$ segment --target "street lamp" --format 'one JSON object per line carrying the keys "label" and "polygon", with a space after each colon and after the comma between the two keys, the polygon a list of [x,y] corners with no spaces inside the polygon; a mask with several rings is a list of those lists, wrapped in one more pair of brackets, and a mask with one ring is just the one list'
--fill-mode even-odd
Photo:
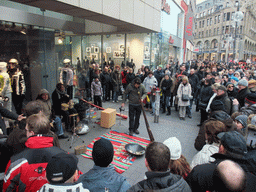
{"label": "street lamp", "polygon": [[236,56],[236,45],[237,29],[239,25],[240,27],[241,21],[242,20],[244,15],[242,11],[239,11],[239,5],[240,7],[239,1],[236,1],[235,3],[235,7],[237,7],[237,11],[235,12],[234,19],[235,25],[234,23],[235,28],[235,32],[233,44],[233,61],[235,60]]}

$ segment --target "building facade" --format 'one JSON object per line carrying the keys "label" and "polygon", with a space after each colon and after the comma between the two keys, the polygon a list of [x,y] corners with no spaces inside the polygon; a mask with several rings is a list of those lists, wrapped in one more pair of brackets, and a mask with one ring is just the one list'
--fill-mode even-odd
{"label": "building facade", "polygon": [[132,60],[136,64],[135,72],[143,64],[156,68],[157,65],[164,65],[171,61],[178,61],[182,62],[183,58],[184,11],[181,5],[185,0],[96,0],[92,1],[84,0],[57,0],[53,1],[39,0],[2,0],[0,3],[1,16],[0,14],[0,40],[2,45],[0,49],[0,58],[7,61],[13,57],[19,60],[26,77],[25,81],[27,85],[26,100],[35,99],[40,89],[45,88],[51,93],[59,80],[59,70],[63,65],[63,60],[68,59],[72,60],[72,64],[75,68],[78,62],[82,63],[93,60],[101,65],[106,61],[113,60],[115,64],[123,66]]}
{"label": "building facade", "polygon": [[[195,49],[198,58],[218,61],[243,60],[247,60],[254,61],[256,56],[256,19],[254,9],[256,2],[251,1],[251,2],[246,4],[245,1],[237,1],[237,2],[221,0],[208,0],[196,5],[196,9],[197,11],[195,17],[194,43],[196,47]],[[243,12],[243,19],[240,21],[236,20],[238,16],[236,12],[239,11]]]}

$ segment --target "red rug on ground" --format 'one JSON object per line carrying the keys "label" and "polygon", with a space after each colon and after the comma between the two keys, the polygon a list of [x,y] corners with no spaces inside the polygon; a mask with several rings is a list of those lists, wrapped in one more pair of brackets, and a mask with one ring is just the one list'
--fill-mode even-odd
{"label": "red rug on ground", "polygon": [[125,145],[130,143],[134,144],[138,144],[144,147],[145,148],[150,142],[150,140],[136,136],[130,136],[124,133],[120,133],[116,131],[111,131],[108,133],[104,134],[101,136],[96,138],[87,146],[87,150],[85,154],[80,154],[84,157],[87,158],[92,159],[92,152],[93,146],[95,141],[99,140],[100,138],[104,138],[110,140],[113,145],[114,149],[114,159],[111,164],[114,165],[116,171],[121,174],[122,173],[128,169],[131,164],[135,161],[136,157],[129,154],[125,149]]}

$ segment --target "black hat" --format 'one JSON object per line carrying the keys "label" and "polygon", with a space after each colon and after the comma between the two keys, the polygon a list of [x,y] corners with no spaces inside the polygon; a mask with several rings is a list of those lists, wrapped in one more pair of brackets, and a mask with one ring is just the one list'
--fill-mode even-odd
{"label": "black hat", "polygon": [[243,155],[245,155],[247,152],[246,140],[244,138],[239,132],[235,131],[232,131],[228,132],[223,132],[218,134],[217,137],[221,140],[221,144],[223,145],[226,150],[234,154]]}
{"label": "black hat", "polygon": [[255,104],[256,102],[256,93],[250,93],[246,96],[245,100],[245,104],[246,103],[250,105]]}
{"label": "black hat", "polygon": [[51,183],[55,184],[60,183],[64,183],[74,175],[76,170],[77,170],[78,158],[75,156],[65,153],[60,153],[58,154],[53,156],[51,160],[49,161],[47,166],[46,169],[46,174],[47,180]]}
{"label": "black hat", "polygon": [[92,157],[95,164],[96,165],[102,167],[106,167],[112,162],[114,154],[114,151],[112,143],[108,140],[104,138],[102,138],[100,139],[94,143],[93,149],[92,152]]}
{"label": "black hat", "polygon": [[214,102],[213,100],[210,106],[211,111],[217,111],[221,110],[224,111],[224,105],[222,101],[218,100],[214,100]]}
{"label": "black hat", "polygon": [[141,79],[137,77],[134,79],[134,83],[137,84],[141,84]]}

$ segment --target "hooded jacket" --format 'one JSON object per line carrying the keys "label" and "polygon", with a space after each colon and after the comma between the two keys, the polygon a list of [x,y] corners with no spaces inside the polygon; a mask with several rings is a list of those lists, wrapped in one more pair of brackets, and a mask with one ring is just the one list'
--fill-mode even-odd
{"label": "hooded jacket", "polygon": [[182,176],[173,174],[169,172],[146,172],[147,179],[145,180],[143,180],[133,186],[129,189],[128,188],[127,192],[139,192],[147,189],[151,189],[155,191],[162,192],[190,192],[191,190],[189,186],[183,178]]}
{"label": "hooded jacket", "polygon": [[[41,103],[43,107],[43,111],[44,113],[48,118],[49,119],[50,119],[52,112],[51,102],[49,92],[45,89],[41,89],[40,92],[39,92],[37,97],[36,100],[39,100]],[[42,98],[42,94],[48,94],[48,100],[43,100]]]}
{"label": "hooded jacket", "polygon": [[[141,99],[145,99],[146,97],[146,93],[147,93],[144,86],[141,83],[140,85],[137,89],[134,85],[135,78],[127,87],[125,91],[125,93],[123,98],[123,102],[124,104],[128,96],[129,101],[129,104],[135,104],[140,105],[139,95],[140,97],[141,95]],[[140,94],[140,95],[138,94],[139,92]]]}
{"label": "hooded jacket", "polygon": [[57,147],[53,146],[53,137],[49,136],[35,135],[28,138],[25,144],[27,148],[21,152],[11,157],[6,169],[4,180],[3,188],[3,192],[10,191],[28,192],[35,191],[39,190],[44,184],[48,183],[46,177],[46,167],[48,163],[52,156],[64,152],[63,150]]}
{"label": "hooded jacket", "polygon": [[158,82],[156,78],[153,76],[151,78],[148,76],[144,79],[143,84],[144,85],[147,92],[151,92],[151,90],[153,87],[154,86],[158,86]]}

